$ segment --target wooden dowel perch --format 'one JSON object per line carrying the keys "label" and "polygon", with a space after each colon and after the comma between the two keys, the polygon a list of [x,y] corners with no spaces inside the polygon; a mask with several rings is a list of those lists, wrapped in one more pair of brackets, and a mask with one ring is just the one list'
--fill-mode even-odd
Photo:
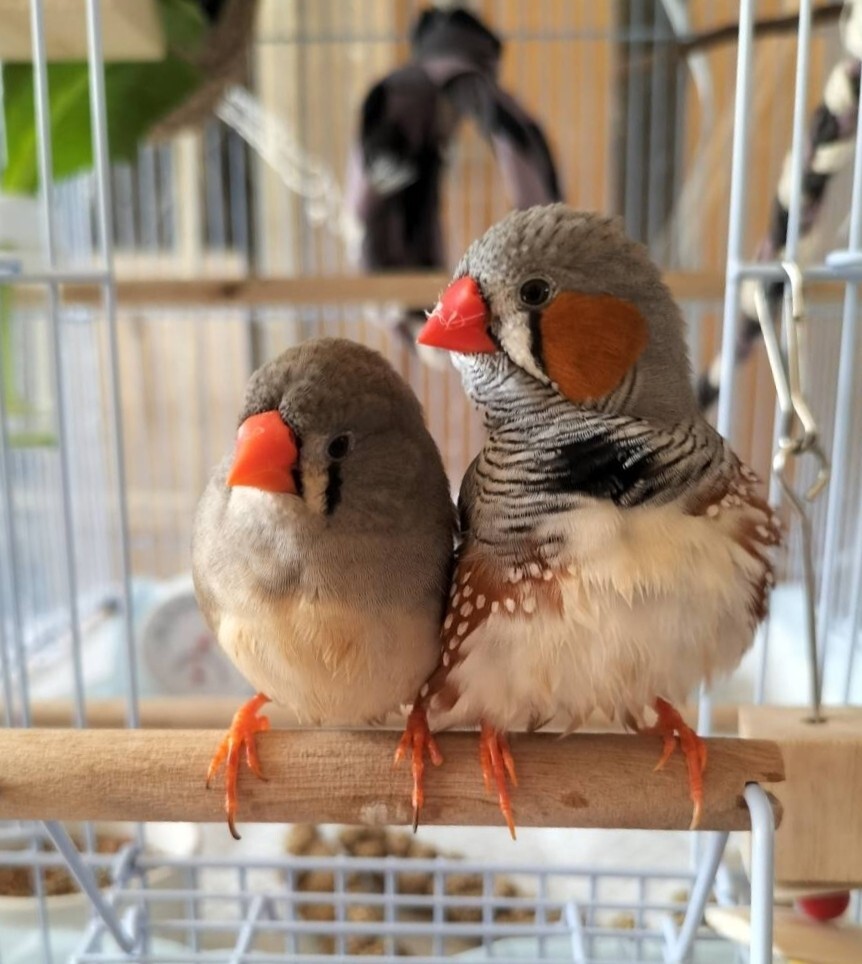
{"label": "wooden dowel perch", "polygon": [[[190,821],[222,821],[222,785],[206,791],[203,778],[222,731],[88,730],[7,729],[0,731],[0,819]],[[662,772],[652,772],[661,749],[656,739],[631,735],[577,734],[562,740],[552,735],[515,735],[511,741],[520,779],[512,797],[518,826],[668,829],[687,830],[692,813],[684,762],[677,752]],[[239,821],[391,824],[408,824],[411,819],[409,766],[393,770],[392,759],[397,733],[388,731],[274,730],[259,736],[258,746],[267,782],[258,781],[242,767]],[[782,757],[776,743],[710,738],[702,830],[744,830],[750,826],[742,796],[745,783],[783,781]],[[501,825],[496,799],[484,792],[479,765],[476,733],[449,733],[439,737],[445,766],[427,769],[425,824]]]}
{"label": "wooden dowel perch", "polygon": [[[433,305],[450,280],[450,275],[441,273],[395,273],[360,276],[248,277],[177,279],[155,275],[149,278],[120,278],[115,288],[120,309],[152,307],[222,307],[288,304],[399,303],[411,308],[427,308]],[[722,272],[667,272],[662,278],[678,300],[721,300],[724,295],[725,276]],[[96,284],[63,284],[61,288],[63,303],[69,305],[95,306],[101,304],[102,290]],[[844,291],[837,282],[811,282],[806,289],[811,300],[837,301]]]}

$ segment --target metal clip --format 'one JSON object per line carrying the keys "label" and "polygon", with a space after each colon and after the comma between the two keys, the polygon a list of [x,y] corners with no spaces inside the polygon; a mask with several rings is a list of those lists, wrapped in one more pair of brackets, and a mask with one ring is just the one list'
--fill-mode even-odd
{"label": "metal clip", "polygon": [[[784,493],[798,518],[801,532],[812,707],[813,719],[819,722],[822,688],[819,670],[815,604],[815,581],[811,524],[804,502],[813,502],[823,491],[829,480],[830,464],[820,443],[818,425],[805,395],[806,371],[806,334],[802,274],[795,262],[783,262],[782,267],[787,277],[789,290],[784,291],[784,331],[787,348],[786,365],[764,286],[760,283],[755,290],[755,306],[776,390],[778,404],[777,449],[773,457],[772,467]],[[809,452],[818,462],[818,474],[813,484],[803,493],[797,492],[788,476],[788,462]]]}
{"label": "metal clip", "polygon": [[807,359],[806,332],[802,273],[795,262],[782,262],[782,267],[789,280],[789,316],[785,311],[785,323],[789,392],[792,410],[802,430],[801,436],[791,436],[792,418],[779,441],[779,447],[786,453],[775,468],[786,491],[789,487],[783,473],[786,463],[786,454],[796,456],[809,452],[816,457],[819,466],[817,478],[804,494],[806,501],[813,502],[824,489],[830,478],[830,465],[819,439],[819,429],[804,392],[807,375],[804,365]]}

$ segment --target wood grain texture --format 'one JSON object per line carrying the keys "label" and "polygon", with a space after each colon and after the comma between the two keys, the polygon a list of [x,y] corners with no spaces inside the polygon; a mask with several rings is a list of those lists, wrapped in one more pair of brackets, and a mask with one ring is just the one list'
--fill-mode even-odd
{"label": "wood grain texture", "polygon": [[[7,729],[0,732],[0,819],[221,821],[222,791],[204,788],[204,773],[222,732],[204,731]],[[692,813],[682,755],[676,754],[662,773],[652,772],[660,750],[658,740],[632,735],[578,734],[563,740],[550,735],[515,735],[512,744],[521,783],[512,796],[519,826],[687,829]],[[405,824],[411,819],[409,768],[393,769],[392,758],[398,734],[389,731],[277,730],[261,735],[258,744],[267,782],[256,781],[243,767],[240,786],[240,821]],[[780,753],[772,742],[710,739],[703,829],[745,830],[750,822],[741,796],[746,782],[781,781],[783,769]],[[485,795],[478,763],[477,738],[474,733],[450,733],[439,738],[445,765],[428,769],[424,823],[498,826],[501,820],[495,798]]]}
{"label": "wood grain texture", "polygon": [[[164,58],[166,49],[158,8],[155,0],[101,0],[102,41],[105,61],[155,61]],[[46,53],[48,60],[85,60],[87,56],[86,17],[86,0],[43,0]],[[30,5],[24,0],[0,0],[0,59],[11,62],[30,62],[32,58],[30,19]]]}
{"label": "wood grain texture", "polygon": [[[166,306],[182,307],[272,305],[286,304],[297,305],[376,303],[396,303],[415,308],[430,308],[451,280],[449,274],[425,273],[378,274],[359,276],[347,275],[288,277],[279,276],[242,278],[237,276],[198,278],[171,278],[155,274],[149,278],[138,277],[118,280],[116,289],[120,309]],[[724,296],[725,275],[715,272],[668,272],[662,277],[677,300],[721,300]],[[102,290],[97,284],[66,284],[61,286],[63,302],[68,305],[96,306],[101,304]],[[843,290],[836,282],[813,282],[805,287],[810,301],[838,301]]]}
{"label": "wood grain texture", "polygon": [[[322,276],[237,278],[139,278],[117,281],[117,296],[120,307],[162,306],[237,306],[277,304],[308,305],[350,303],[397,303],[412,307],[430,307],[451,280],[448,274],[427,273],[397,273],[361,276]],[[100,304],[102,291],[97,285],[83,284],[62,286],[63,300],[69,304]]]}
{"label": "wood grain texture", "polygon": [[776,839],[775,864],[777,881],[790,886],[826,886],[833,889],[862,886],[862,708],[846,707],[824,709],[825,723],[809,724],[807,709],[798,707],[743,706],[739,709],[740,734],[747,737],[771,739],[780,745],[786,766],[786,781],[781,788],[781,797],[785,812],[783,827]]}
{"label": "wood grain texture", "polygon": [[[774,917],[773,948],[775,953],[787,958],[789,964],[858,964],[862,957],[862,929],[845,921],[822,923],[807,919],[790,909],[776,908]],[[749,910],[741,908],[707,907],[705,914],[707,922],[717,933],[743,945],[749,945],[751,929]]]}

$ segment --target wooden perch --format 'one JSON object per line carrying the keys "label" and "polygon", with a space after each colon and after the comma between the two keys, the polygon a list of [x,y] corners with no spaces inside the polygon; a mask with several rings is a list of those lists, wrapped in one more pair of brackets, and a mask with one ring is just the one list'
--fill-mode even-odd
{"label": "wooden perch", "polygon": [[[119,278],[115,289],[120,309],[137,309],[157,307],[194,308],[213,306],[221,308],[274,305],[301,305],[375,303],[396,303],[413,308],[430,308],[449,282],[450,275],[426,272],[379,274],[362,276],[246,277],[178,279],[158,275],[148,278]],[[724,297],[725,278],[722,272],[666,272],[663,279],[678,300],[720,300]],[[97,284],[65,284],[60,287],[65,305],[95,306],[101,304],[102,290]],[[843,287],[837,282],[812,282],[805,287],[810,300],[836,301],[843,295]]]}
{"label": "wooden perch", "polygon": [[[222,786],[206,791],[203,778],[222,731],[88,730],[7,729],[0,731],[0,820],[21,819],[181,821],[222,821]],[[512,797],[519,826],[687,830],[692,815],[685,766],[678,752],[660,773],[653,772],[660,751],[659,740],[637,735],[579,734],[566,738],[538,734],[514,736],[512,743],[520,782]],[[407,824],[411,820],[409,767],[392,768],[396,731],[274,730],[259,736],[259,750],[267,782],[256,781],[243,767],[239,785],[240,821],[390,824]],[[746,782],[773,782],[783,780],[783,763],[776,743],[710,738],[702,830],[744,830],[750,826],[742,795]],[[424,824],[500,825],[501,819],[495,798],[484,793],[478,759],[476,733],[449,733],[439,737],[445,763],[440,769],[428,766]]]}

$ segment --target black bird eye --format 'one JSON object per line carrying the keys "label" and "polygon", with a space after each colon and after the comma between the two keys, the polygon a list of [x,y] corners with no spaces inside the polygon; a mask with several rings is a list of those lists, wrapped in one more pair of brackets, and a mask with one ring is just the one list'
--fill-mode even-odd
{"label": "black bird eye", "polygon": [[534,278],[526,281],[522,284],[519,290],[519,299],[524,306],[530,308],[535,308],[543,306],[550,299],[551,293],[551,289],[549,283],[543,279],[539,278]]}
{"label": "black bird eye", "polygon": [[334,461],[339,461],[345,458],[349,453],[352,447],[352,437],[349,433],[345,433],[334,436],[328,443],[326,452],[328,457]]}

